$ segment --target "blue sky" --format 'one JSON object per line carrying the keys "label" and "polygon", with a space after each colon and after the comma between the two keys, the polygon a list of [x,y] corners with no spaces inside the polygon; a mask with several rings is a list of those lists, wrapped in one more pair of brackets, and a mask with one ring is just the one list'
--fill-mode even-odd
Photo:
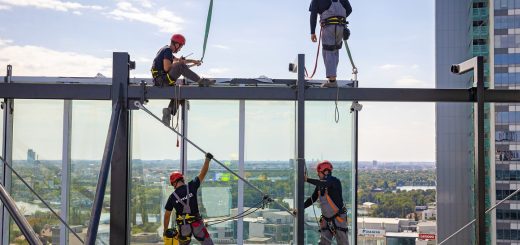
{"label": "blue sky", "polygon": [[[93,76],[99,72],[111,77],[111,58],[114,51],[128,52],[137,63],[137,68],[131,76],[147,77],[151,61],[159,48],[167,43],[173,31],[183,33],[189,41],[180,54],[194,53],[191,58],[201,57],[205,22],[209,0],[172,0],[164,1],[136,0],[118,1],[0,0],[0,68],[10,64],[14,64],[14,75],[51,76]],[[317,45],[310,41],[308,0],[215,0],[213,19],[206,58],[203,66],[196,68],[196,72],[209,77],[257,77],[263,75],[274,78],[294,78],[294,74],[287,72],[287,65],[300,53],[307,53],[307,67],[312,65]],[[359,72],[360,87],[434,87],[434,1],[401,0],[391,1],[380,0],[368,1],[353,0],[353,12],[349,20],[352,34],[350,44]],[[433,161],[435,156],[434,107],[432,103],[413,104],[407,103],[362,103],[366,106],[360,116],[360,159],[367,160]],[[351,79],[350,66],[344,55],[340,61],[339,79]],[[317,120],[319,128],[330,128],[332,120]],[[324,79],[324,69],[320,60],[316,79]],[[315,110],[333,111],[333,102]],[[318,158],[327,152],[317,152],[310,158]],[[273,153],[273,157],[285,160],[285,155]],[[339,154],[331,158],[344,158]],[[260,159],[260,154],[250,159]],[[232,156],[232,149],[226,155]]]}

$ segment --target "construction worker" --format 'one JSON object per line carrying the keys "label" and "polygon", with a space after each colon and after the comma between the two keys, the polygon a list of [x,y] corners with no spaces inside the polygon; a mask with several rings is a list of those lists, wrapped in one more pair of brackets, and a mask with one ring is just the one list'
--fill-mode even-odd
{"label": "construction worker", "polygon": [[197,192],[208,171],[210,162],[213,157],[211,153],[207,153],[205,157],[205,161],[200,171],[200,174],[186,184],[183,174],[176,171],[171,173],[170,178],[170,183],[175,189],[169,197],[165,206],[164,223],[164,235],[166,236],[170,232],[168,228],[169,226],[171,213],[174,208],[176,213],[175,220],[177,225],[178,233],[177,239],[181,245],[190,244],[192,235],[203,245],[210,245],[214,244],[204,224],[204,222],[199,212],[197,196]]}
{"label": "construction worker", "polygon": [[316,186],[312,196],[305,201],[304,206],[306,208],[312,205],[316,201],[320,201],[321,211],[322,215],[320,219],[320,240],[319,245],[327,245],[331,244],[333,238],[335,237],[338,245],[348,245],[348,239],[347,218],[346,209],[343,204],[341,181],[332,175],[333,165],[328,161],[323,161],[318,164],[316,169],[319,177],[319,179],[313,179],[305,177],[305,181]]}
{"label": "construction worker", "polygon": [[[188,79],[197,82],[201,86],[208,86],[214,84],[216,80],[213,80],[202,78],[189,68],[191,66],[200,66],[202,62],[199,60],[191,60],[183,57],[177,58],[172,54],[179,52],[185,44],[186,40],[184,36],[180,34],[174,34],[170,40],[170,44],[163,47],[158,51],[155,58],[154,58],[151,70],[154,83],[155,86],[172,86],[176,85],[177,80],[181,75]],[[163,109],[163,115],[162,120],[164,124],[169,125],[171,120],[171,116],[176,114],[178,105],[173,98],[169,103],[168,107]]]}
{"label": "construction worker", "polygon": [[348,39],[350,32],[346,27],[347,22],[346,19],[352,12],[352,8],[348,0],[312,0],[310,6],[309,11],[311,12],[310,16],[311,38],[312,42],[318,42],[315,32],[317,21],[317,16],[320,15],[320,20],[323,54],[323,58],[326,70],[326,77],[329,80],[322,84],[322,87],[337,87],[336,76],[337,78],[337,69],[339,62],[339,51],[342,47],[343,39]]}

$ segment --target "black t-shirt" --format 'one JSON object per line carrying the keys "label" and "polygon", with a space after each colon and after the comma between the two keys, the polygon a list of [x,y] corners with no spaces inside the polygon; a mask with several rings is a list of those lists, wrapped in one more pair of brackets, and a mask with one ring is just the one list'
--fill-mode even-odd
{"label": "black t-shirt", "polygon": [[160,71],[167,72],[169,71],[164,71],[164,67],[163,62],[164,59],[167,59],[172,62],[175,57],[169,45],[167,45],[165,46],[159,50],[155,57],[152,65],[152,69],[162,72]]}
{"label": "black t-shirt", "polygon": [[340,180],[333,176],[329,175],[323,180],[312,179],[308,178],[307,182],[316,186],[312,196],[305,201],[304,206],[306,208],[312,205],[312,203],[318,201],[318,191],[320,191],[323,196],[326,188],[328,191],[328,193],[333,202],[341,211],[342,206],[343,208],[342,188]]}
{"label": "black t-shirt", "polygon": [[[189,187],[189,205],[191,210],[191,214],[194,215],[199,213],[197,197],[197,192],[200,185],[200,181],[197,175],[194,179],[187,184]],[[183,211],[183,206],[172,193],[169,197],[165,207],[166,210],[171,211],[175,208],[175,210],[178,215],[185,214]],[[183,202],[187,203],[187,188],[185,184],[174,191],[179,197]]]}

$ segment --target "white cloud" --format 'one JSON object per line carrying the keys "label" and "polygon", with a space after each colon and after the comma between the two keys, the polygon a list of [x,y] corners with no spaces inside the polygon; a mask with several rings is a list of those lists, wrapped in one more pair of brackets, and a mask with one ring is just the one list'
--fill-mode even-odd
{"label": "white cloud", "polygon": [[[0,67],[4,67],[8,64],[13,65],[13,72],[15,76],[82,76],[93,77],[98,73],[107,74],[111,74],[112,61],[111,58],[100,58],[93,56],[79,53],[59,51],[37,46],[28,45],[24,46],[16,45],[12,45],[12,41],[0,39],[0,52],[2,55],[0,58]],[[30,57],[26,56],[31,53]]]}
{"label": "white cloud", "polygon": [[184,21],[182,18],[176,15],[172,12],[165,10],[159,10],[155,12],[147,12],[134,6],[131,2],[119,2],[114,10],[108,13],[108,17],[109,16],[117,20],[124,20],[137,21],[157,26],[161,32],[170,33],[177,32],[182,30],[181,25]]}
{"label": "white cloud", "polygon": [[385,64],[378,67],[381,69],[386,70],[390,70],[400,68],[402,67],[402,65],[392,64]]}
{"label": "white cloud", "polygon": [[214,44],[216,45],[212,45],[212,47],[220,49],[224,49],[227,50],[231,48],[228,46],[223,45],[219,44]]}
{"label": "white cloud", "polygon": [[142,7],[151,8],[153,7],[153,3],[151,1],[147,0],[136,0],[136,2],[138,2]]}
{"label": "white cloud", "polygon": [[14,42],[12,40],[4,39],[0,39],[0,46],[3,46],[8,45]]}
{"label": "white cloud", "polygon": [[410,76],[405,76],[395,81],[394,84],[398,87],[428,87],[428,82],[420,80]]}
{"label": "white cloud", "polygon": [[63,12],[78,10],[82,9],[99,10],[103,9],[103,7],[96,5],[84,5],[80,3],[56,0],[18,0],[14,1],[10,0],[0,0],[0,2],[9,6],[22,7],[32,7],[44,9],[50,9],[58,11],[65,11]]}

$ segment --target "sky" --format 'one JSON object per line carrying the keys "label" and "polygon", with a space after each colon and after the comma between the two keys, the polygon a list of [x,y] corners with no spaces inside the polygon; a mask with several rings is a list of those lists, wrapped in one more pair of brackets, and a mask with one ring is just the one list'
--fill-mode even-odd
{"label": "sky", "polygon": [[[206,17],[209,0],[172,0],[162,1],[140,0],[84,0],[80,1],[38,0],[0,0],[0,68],[12,63],[14,76],[94,76],[98,73],[111,77],[112,52],[128,52],[137,65],[131,77],[150,77],[149,68],[157,50],[167,44],[172,33],[183,33],[187,39],[187,44],[180,53],[195,58],[201,57]],[[287,72],[287,66],[300,53],[306,54],[308,68],[313,64],[317,45],[310,41],[308,0],[215,0],[212,25],[204,65],[194,70],[205,77],[250,77],[295,78],[295,74]],[[353,13],[349,18],[351,33],[349,44],[358,70],[360,87],[385,87],[434,88],[434,1],[400,0],[393,1],[377,0],[370,1],[352,0]],[[360,138],[359,155],[361,160],[396,161],[435,161],[435,120],[433,103],[365,103],[360,117],[359,134]],[[291,157],[293,146],[294,105],[290,103],[268,102],[252,102],[246,104],[246,160],[286,160]],[[193,101],[190,113],[190,137],[223,159],[236,159],[238,144],[238,102],[227,101],[221,102]],[[308,119],[307,159],[349,159],[350,124],[347,103],[340,104],[341,118],[340,125],[334,122],[334,102],[308,105]],[[26,101],[27,112],[32,114],[18,117],[19,152],[15,155],[23,158],[28,147],[34,148],[42,158],[55,159],[60,157],[60,137],[52,136],[35,138],[30,134],[31,120],[41,120],[38,127],[47,132],[60,132],[58,120],[45,120],[51,117],[61,117],[59,105],[55,105],[56,113],[34,114],[37,108],[46,106],[32,101]],[[177,159],[178,150],[171,147],[176,141],[164,127],[155,126],[139,112],[135,112],[136,143],[133,150],[136,156],[146,159]],[[85,111],[74,121],[85,121],[72,139],[80,139],[93,150],[76,150],[78,159],[101,155],[106,132],[108,110],[101,112],[80,102],[78,107]],[[351,79],[351,69],[346,56],[342,50],[338,79]],[[149,105],[158,114],[166,101],[154,101]],[[316,79],[324,79],[324,68],[320,59]],[[190,158],[203,158],[190,150]]]}

